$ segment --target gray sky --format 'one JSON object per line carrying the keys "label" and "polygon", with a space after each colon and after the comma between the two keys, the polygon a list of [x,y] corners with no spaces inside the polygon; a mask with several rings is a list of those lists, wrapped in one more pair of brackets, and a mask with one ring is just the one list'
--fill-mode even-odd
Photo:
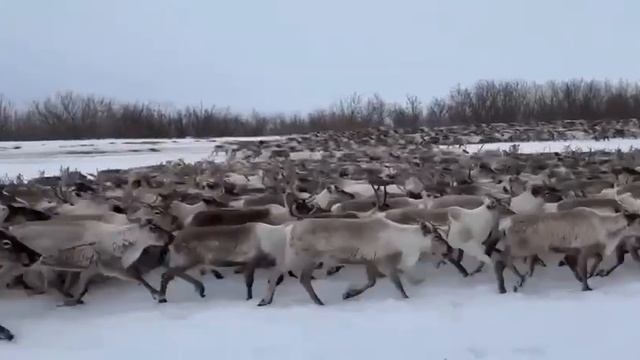
{"label": "gray sky", "polygon": [[0,0],[0,92],[20,104],[64,90],[108,96],[120,100],[134,100],[170,103],[178,106],[204,104],[228,105],[237,110],[304,111],[327,105],[356,91],[367,96],[376,92],[389,100],[402,100],[406,94],[414,94],[425,100],[444,94],[457,83],[470,84],[479,79],[523,79],[540,81],[578,77],[639,80],[640,76],[640,2],[616,0],[483,0],[392,0],[253,1],[231,0]]}

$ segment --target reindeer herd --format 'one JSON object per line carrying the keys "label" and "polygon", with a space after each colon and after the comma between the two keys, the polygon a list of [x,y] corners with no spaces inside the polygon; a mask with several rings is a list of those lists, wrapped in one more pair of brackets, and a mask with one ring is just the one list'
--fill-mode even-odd
{"label": "reindeer herd", "polygon": [[[268,285],[258,306],[272,304],[278,284],[296,277],[313,302],[321,306],[323,302],[312,286],[314,277],[333,275],[345,266],[364,268],[366,284],[348,288],[342,295],[345,300],[362,294],[381,278],[388,278],[403,298],[408,298],[402,278],[411,279],[416,263],[429,260],[440,266],[449,262],[464,278],[479,273],[487,266],[495,272],[498,292],[506,293],[504,270],[509,269],[518,279],[512,290],[518,291],[538,266],[567,266],[585,291],[591,289],[587,281],[594,276],[607,276],[624,262],[626,253],[640,262],[640,177],[638,152],[604,151],[527,154],[510,151],[482,151],[471,154],[460,148],[436,147],[420,137],[400,137],[396,132],[374,129],[362,132],[312,134],[268,141],[230,142],[215,149],[228,152],[225,162],[202,161],[192,164],[177,161],[155,166],[84,174],[65,170],[61,175],[2,185],[0,196],[0,285],[33,293],[56,292],[67,307],[80,304],[93,283],[112,277],[142,284],[156,302],[166,303],[168,286],[176,277],[193,285],[197,296],[205,297],[206,290],[200,278],[208,274],[221,278],[220,267],[233,267],[244,279],[247,300],[252,299],[255,270],[268,271]],[[162,272],[160,284],[150,284],[144,276],[159,268]],[[469,270],[461,263],[465,255],[478,265]],[[616,261],[611,268],[600,268],[602,261],[610,256]],[[13,334],[0,325],[0,338],[12,340]]]}

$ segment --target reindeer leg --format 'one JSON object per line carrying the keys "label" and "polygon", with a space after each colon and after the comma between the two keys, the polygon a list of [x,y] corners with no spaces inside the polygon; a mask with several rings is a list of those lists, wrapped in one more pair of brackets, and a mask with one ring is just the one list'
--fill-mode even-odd
{"label": "reindeer leg", "polygon": [[[68,274],[77,274],[77,272],[71,272],[69,271],[64,274],[56,275],[53,284],[53,288],[65,298],[73,298],[73,294],[69,291],[70,286],[67,280],[72,276]],[[64,276],[65,280],[61,280]]]}
{"label": "reindeer leg", "polygon": [[[482,271],[486,263],[487,264],[491,264],[491,257],[494,252],[500,252],[496,247],[500,239],[501,238],[495,234],[499,229],[493,228],[483,243],[485,246],[484,251],[481,251],[481,249],[474,250],[474,254],[479,254],[484,253],[484,255],[479,258],[481,262],[476,269],[472,271],[469,275],[474,275]],[[474,247],[478,245],[473,245],[469,244]]]}
{"label": "reindeer leg", "polygon": [[70,299],[65,300],[61,306],[74,306],[84,304],[82,299],[86,294],[88,292],[90,280],[92,279],[97,272],[95,269],[87,269],[87,270],[80,272],[78,282],[76,285],[76,289],[74,297]]}
{"label": "reindeer leg", "polygon": [[595,259],[590,269],[588,274],[588,278],[592,278],[594,275],[599,266],[603,260],[603,258],[602,254],[598,252],[594,255]]}
{"label": "reindeer leg", "polygon": [[492,257],[493,252],[497,251],[496,247],[500,240],[500,236],[498,236],[499,230],[497,226],[492,229],[487,238],[485,242],[483,242],[485,246],[485,253],[488,257]]}
{"label": "reindeer leg", "polygon": [[267,291],[265,296],[258,304],[258,306],[263,306],[270,305],[273,301],[273,300],[277,286],[284,280],[284,275],[282,271],[278,270],[273,270],[269,279],[268,280],[268,284]]}
{"label": "reindeer leg", "polygon": [[382,204],[383,208],[387,206],[387,199],[388,195],[387,188],[386,184],[383,188],[384,193],[383,202]]}
{"label": "reindeer leg", "polygon": [[376,206],[380,209],[382,205],[381,205],[379,197],[378,191],[373,184],[370,184],[374,192],[374,193],[376,200]]}
{"label": "reindeer leg", "polygon": [[479,259],[480,263],[476,269],[469,274],[472,276],[482,271],[486,263],[487,264],[492,264],[492,260],[486,253],[486,249],[482,249],[479,244],[475,243],[471,243],[473,244],[468,244],[467,252],[468,252]]}
{"label": "reindeer leg", "polygon": [[303,270],[300,275],[300,282],[311,298],[313,302],[319,305],[325,305],[320,299],[313,288],[311,283],[312,275],[314,268],[313,266],[309,266]]}
{"label": "reindeer leg", "polygon": [[581,279],[577,270],[577,259],[575,255],[566,254],[563,259],[564,262],[569,268],[572,272],[575,278],[579,281],[581,281]]}
{"label": "reindeer leg", "polygon": [[[63,276],[65,277],[64,281],[63,294],[65,293],[70,294],[71,292],[71,288],[74,281],[77,283],[79,275],[79,272],[75,272],[67,271],[65,275]],[[73,296],[69,296],[67,297],[71,297]]]}
{"label": "reindeer leg", "polygon": [[587,263],[588,262],[589,254],[587,250],[582,250],[578,256],[578,260],[577,269],[582,281],[582,291],[592,291],[588,284]]}
{"label": "reindeer leg", "polygon": [[533,277],[533,272],[535,269],[537,264],[543,267],[547,267],[547,266],[538,255],[534,255],[527,258],[528,261],[529,259],[529,273],[526,275],[529,277]]}
{"label": "reindeer leg", "polygon": [[599,270],[596,274],[596,275],[600,277],[604,277],[608,276],[621,265],[624,263],[624,258],[627,251],[625,246],[621,243],[616,247],[615,251],[616,255],[616,262],[613,266],[606,270],[602,269]]}
{"label": "reindeer leg", "polygon": [[256,266],[257,263],[255,259],[247,263],[244,267],[244,273],[246,289],[247,293],[246,296],[246,300],[249,300],[253,298],[252,292],[252,288],[254,281],[254,277]]}
{"label": "reindeer leg", "polygon": [[494,264],[494,270],[496,277],[496,281],[497,279],[499,293],[502,294],[506,293],[505,282],[504,278],[505,262],[502,258],[499,258]]}
{"label": "reindeer leg", "polygon": [[342,265],[336,265],[338,266],[329,267],[331,268],[327,269],[326,274],[327,276],[331,276],[337,273],[343,269],[345,267]]}
{"label": "reindeer leg", "polygon": [[201,297],[204,297],[204,285],[200,282],[192,277],[185,274],[184,273],[195,266],[197,264],[189,264],[185,266],[172,267],[166,270],[162,275],[158,303],[166,303],[166,292],[168,285],[176,276],[180,277],[184,280],[191,283],[195,286]]}
{"label": "reindeer leg", "polygon": [[387,273],[389,278],[396,288],[400,293],[403,298],[409,298],[404,288],[399,275],[399,271],[398,267],[400,263],[401,259],[401,253],[395,253],[389,255],[384,258],[379,262],[379,266],[383,271]]}
{"label": "reindeer leg", "polygon": [[361,294],[368,289],[376,285],[376,273],[377,269],[376,265],[372,262],[367,262],[365,265],[366,268],[367,282],[365,285],[359,288],[352,288],[348,290],[343,293],[343,299],[346,300],[357,296]]}
{"label": "reindeer leg", "polygon": [[144,286],[150,293],[154,300],[158,300],[160,297],[160,292],[147,282],[142,275],[138,267],[133,266],[126,270],[125,275],[126,276],[138,282]]}
{"label": "reindeer leg", "polygon": [[463,250],[459,249],[458,248],[458,253],[456,257],[454,258],[452,253],[447,254],[446,256],[446,260],[455,266],[456,268],[463,277],[467,277],[470,275],[469,274],[465,267],[461,264],[462,256],[463,258]]}
{"label": "reindeer leg", "polygon": [[175,276],[180,278],[187,282],[191,283],[195,288],[196,291],[202,299],[205,297],[205,288],[202,282],[194,278],[190,275],[185,272],[183,272],[175,275]]}
{"label": "reindeer leg", "polygon": [[35,289],[30,285],[26,282],[22,274],[20,274],[15,277],[12,280],[7,286],[12,288],[16,287],[20,287],[28,293],[32,293],[36,295],[42,294],[46,292],[46,291],[42,289],[38,290]]}
{"label": "reindeer leg", "polygon": [[518,284],[514,287],[514,292],[518,292],[518,289],[522,288],[526,280],[525,276],[521,274],[517,267],[515,265],[513,261],[509,261],[509,267],[512,272],[519,278]]}
{"label": "reindeer leg", "polygon": [[[211,269],[210,271],[214,276],[215,278],[219,280],[224,279],[224,277],[219,271],[215,269]],[[238,270],[237,268],[236,271]]]}
{"label": "reindeer leg", "polygon": [[529,262],[529,271],[527,275],[530,279],[532,277],[537,263],[538,257],[537,255],[534,255],[527,258]]}
{"label": "reindeer leg", "polygon": [[392,282],[396,288],[401,294],[403,298],[408,299],[409,297],[406,292],[401,281],[397,268],[392,268],[389,274],[389,277]]}

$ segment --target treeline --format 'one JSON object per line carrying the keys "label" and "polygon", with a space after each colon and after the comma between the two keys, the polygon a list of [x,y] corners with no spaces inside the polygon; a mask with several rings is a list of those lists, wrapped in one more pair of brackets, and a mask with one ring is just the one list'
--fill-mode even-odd
{"label": "treeline", "polygon": [[385,102],[379,95],[368,98],[355,94],[325,109],[316,110],[305,115],[287,114],[238,113],[226,108],[187,107],[179,110],[171,110],[143,103],[121,103],[100,97],[79,95],[69,92],[59,94],[41,101],[35,101],[24,109],[17,109],[7,98],[0,96],[0,140],[48,140],[53,139],[207,137],[276,135],[329,130],[348,130],[385,125],[400,128],[415,129],[422,126],[438,126],[485,123],[517,123],[571,119],[594,120],[640,118],[640,84],[623,81],[616,82],[602,81],[571,80],[560,82],[553,81],[542,84],[520,81],[481,81],[468,88],[456,87],[446,96],[424,103],[415,96],[408,96],[403,104]]}

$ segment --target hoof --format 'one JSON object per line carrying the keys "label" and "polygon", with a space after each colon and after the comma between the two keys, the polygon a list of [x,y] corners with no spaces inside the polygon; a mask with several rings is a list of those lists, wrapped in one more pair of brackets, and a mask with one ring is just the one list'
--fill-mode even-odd
{"label": "hoof", "polygon": [[592,291],[593,291],[593,289],[589,287],[583,287],[582,290],[583,292]]}
{"label": "hoof", "polygon": [[162,304],[167,303],[167,299],[165,298],[160,298],[159,300],[158,298],[158,303]]}
{"label": "hoof", "polygon": [[482,273],[482,269],[477,269],[468,274],[468,276],[473,276],[480,273],[481,271]]}
{"label": "hoof", "polygon": [[261,306],[259,307],[270,305],[270,302],[269,302],[264,299],[262,299],[257,305],[257,306]]}
{"label": "hoof", "polygon": [[219,280],[221,280],[225,278],[221,273],[214,273],[214,277]]}
{"label": "hoof", "polygon": [[345,300],[352,298],[356,295],[354,291],[350,290],[347,291],[342,294],[342,299]]}
{"label": "hoof", "polygon": [[503,289],[499,289],[499,293],[501,294],[505,294],[507,293],[506,289],[502,288]]}
{"label": "hoof", "polygon": [[60,305],[57,306],[60,307],[71,307],[80,305],[84,305],[84,301],[80,300],[76,300],[70,299],[72,300],[66,300]]}
{"label": "hoof", "polygon": [[14,339],[14,335],[7,329],[2,326],[0,326],[0,340],[4,340],[11,341]]}

